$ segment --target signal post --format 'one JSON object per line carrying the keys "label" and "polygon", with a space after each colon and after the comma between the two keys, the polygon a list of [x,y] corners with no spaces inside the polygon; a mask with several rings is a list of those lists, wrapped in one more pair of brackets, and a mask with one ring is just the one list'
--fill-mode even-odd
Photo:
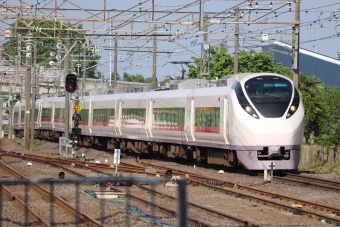
{"label": "signal post", "polygon": [[71,135],[72,135],[70,139],[72,139],[73,143],[73,147],[77,142],[78,144],[78,137],[81,133],[81,129],[79,127],[79,123],[81,120],[81,116],[79,112],[80,112],[82,108],[80,104],[79,103],[79,92],[77,92],[76,91],[77,89],[77,79],[76,75],[72,74],[68,74],[66,77],[65,86],[65,90],[66,90],[68,94],[76,93],[76,99],[74,104],[73,107],[74,113],[72,116],[72,118],[74,126],[72,129]]}

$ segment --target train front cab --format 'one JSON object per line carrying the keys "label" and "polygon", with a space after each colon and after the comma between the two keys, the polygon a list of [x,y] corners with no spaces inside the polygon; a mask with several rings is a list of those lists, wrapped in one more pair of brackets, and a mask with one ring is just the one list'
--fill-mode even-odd
{"label": "train front cab", "polygon": [[235,115],[233,117],[232,134],[236,135],[233,144],[237,151],[237,156],[246,169],[257,170],[270,169],[271,163],[275,163],[276,169],[297,169],[300,158],[300,151],[303,129],[303,123],[304,111],[301,97],[291,80],[280,75],[272,74],[260,75],[248,80],[241,80],[234,88],[238,102],[234,102]]}

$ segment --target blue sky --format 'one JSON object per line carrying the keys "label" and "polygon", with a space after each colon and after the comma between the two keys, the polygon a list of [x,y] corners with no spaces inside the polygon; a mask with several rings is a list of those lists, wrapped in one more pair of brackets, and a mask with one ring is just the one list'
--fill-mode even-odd
{"label": "blue sky", "polygon": [[[336,21],[331,15],[340,7],[340,1],[332,0],[303,0],[301,4],[301,28],[300,47],[309,50],[337,59],[340,48],[338,33],[340,33],[340,20]],[[201,44],[204,36],[194,28],[194,33],[184,34],[175,33],[191,31],[193,25],[172,25],[173,37],[176,42],[168,42],[168,36],[159,38],[158,51],[171,52],[171,54],[159,53],[157,57],[157,79],[161,80],[168,75],[180,76],[182,69],[180,65],[174,65],[168,62],[175,61],[190,61],[192,55],[201,56]],[[205,12],[216,12],[229,11],[234,12],[232,8],[238,5],[245,15],[239,21],[252,20],[271,22],[290,22],[294,21],[295,4],[293,2],[291,12],[285,1],[266,0],[258,2],[258,10],[252,10],[250,16],[247,9],[248,5],[242,1],[213,0],[205,2]],[[290,43],[292,38],[292,25],[276,25],[253,24],[249,25],[240,25],[240,49],[261,51],[261,46],[267,43],[261,41],[262,34],[268,34],[270,40],[280,40]],[[145,78],[152,76],[152,53],[140,52],[132,54],[126,51],[119,51],[118,73],[122,75],[124,71],[131,74],[141,73]],[[228,53],[233,54],[234,43],[233,38],[234,24],[214,24],[209,26],[209,45],[218,46],[222,41],[228,49]],[[184,8],[179,11],[195,12],[199,11],[199,5],[197,1],[180,0],[155,0],[155,10],[174,10]],[[58,0],[58,8],[104,9],[104,0],[89,1],[79,0],[72,0],[66,1]],[[170,30],[169,24],[161,23],[133,23],[133,27],[129,24],[119,28],[119,34],[129,33],[131,29],[140,31],[151,29],[154,24],[158,26],[163,35],[166,29]],[[128,40],[118,40],[119,47],[126,49],[135,47],[152,49],[152,37],[143,37],[142,39]],[[106,0],[106,9],[113,9],[124,10],[128,9],[139,10],[137,0]],[[100,53],[103,65],[98,68],[107,78],[110,70],[109,66],[110,51],[102,49]],[[151,20],[151,14],[143,15],[139,13],[123,13],[117,16],[116,19],[127,20],[131,18],[138,20]],[[110,27],[110,24],[83,22],[84,27],[88,29],[97,29],[100,34]],[[198,20],[198,15],[193,16],[189,15],[182,18],[178,15],[171,14],[159,20],[180,20],[184,21]],[[97,17],[85,12],[64,12],[64,17],[82,18]],[[106,37],[94,41],[94,45],[105,47],[110,46],[110,38]],[[55,1],[39,0],[39,6],[54,7]],[[142,10],[151,10],[152,0],[148,0],[140,5]],[[37,0],[25,0],[24,2],[30,5],[36,5]],[[20,5],[20,1],[9,0],[8,5]],[[154,14],[156,20],[164,14]],[[223,22],[232,21],[233,19],[224,18]],[[113,23],[115,29],[121,23]],[[216,17],[211,20],[220,20],[220,17]],[[103,18],[103,13],[96,16]],[[278,9],[274,15],[273,9]],[[269,8],[272,1],[273,7]],[[187,3],[192,5],[186,7]],[[110,16],[115,16],[112,12]],[[113,63],[111,67],[113,72]]]}

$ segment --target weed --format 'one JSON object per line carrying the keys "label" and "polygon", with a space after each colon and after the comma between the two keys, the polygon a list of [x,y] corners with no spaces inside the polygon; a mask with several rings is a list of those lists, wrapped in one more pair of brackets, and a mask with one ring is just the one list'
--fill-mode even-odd
{"label": "weed", "polygon": [[199,186],[198,184],[198,188],[204,190],[208,190],[208,188],[204,185],[200,184]]}

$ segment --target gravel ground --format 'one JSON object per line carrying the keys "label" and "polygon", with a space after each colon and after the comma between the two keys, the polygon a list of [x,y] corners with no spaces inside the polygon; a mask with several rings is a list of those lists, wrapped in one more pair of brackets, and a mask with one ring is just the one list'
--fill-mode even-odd
{"label": "gravel ground", "polygon": [[[188,200],[225,213],[239,217],[264,226],[332,226],[316,219],[292,214],[292,213],[253,201],[235,197],[212,191],[202,186],[192,186],[188,185]],[[340,207],[340,198],[339,193],[318,189],[311,187],[278,182],[266,183],[259,177],[239,173],[225,172],[221,174],[215,169],[209,169],[198,166],[183,165],[173,162],[166,162],[154,160],[146,160],[153,163],[211,177],[239,185],[247,185],[258,189],[322,204],[330,206]],[[98,220],[102,214],[100,212],[100,207],[104,205],[105,209],[104,221],[107,226],[126,226],[126,217],[129,217],[129,226],[152,226],[151,221],[141,215],[137,215],[133,212],[127,210],[125,206],[109,203],[101,203],[96,199],[83,191],[87,190],[91,191],[102,190],[94,185],[87,185],[85,186],[80,186],[80,193],[81,201],[79,205],[81,210]],[[32,167],[27,167],[27,161],[15,159],[11,160],[6,158],[6,162],[8,163],[19,172],[25,172],[25,175],[30,178],[47,177],[57,177],[59,170],[54,167],[50,167],[35,162]],[[58,144],[39,140],[35,140],[36,148],[32,149],[31,153],[35,153],[39,155],[44,155],[58,157]],[[87,158],[97,160],[103,163],[106,158],[111,165],[113,161],[113,154],[95,149],[81,148],[76,152],[79,157],[83,151]],[[75,206],[75,188],[72,186],[64,187],[66,186],[55,186],[55,192],[71,204]],[[13,140],[2,139],[1,146],[3,150],[8,151],[25,152],[24,146],[20,145],[25,141],[17,138]],[[176,219],[157,213],[160,223],[153,226],[166,226],[165,223],[176,225]],[[225,220],[217,218],[213,220],[209,218],[213,226],[239,226],[238,224]],[[154,189],[177,197],[177,192],[176,187],[165,187],[162,185],[157,185]],[[312,176],[340,182],[340,175],[332,174],[308,174]],[[189,215],[197,218],[203,216],[204,212],[195,211],[194,213],[189,210]],[[126,157],[124,161],[138,166],[134,158]],[[150,207],[137,207],[146,213],[151,213]],[[232,191],[248,194],[246,191],[233,188]],[[141,190],[134,186],[130,188],[131,192]],[[90,172],[87,170],[76,170],[85,173]],[[68,178],[76,177],[67,173]],[[158,201],[166,205],[165,201]],[[275,202],[284,203],[281,200]],[[130,201],[133,205],[138,204]],[[289,202],[284,204],[293,205]]]}

